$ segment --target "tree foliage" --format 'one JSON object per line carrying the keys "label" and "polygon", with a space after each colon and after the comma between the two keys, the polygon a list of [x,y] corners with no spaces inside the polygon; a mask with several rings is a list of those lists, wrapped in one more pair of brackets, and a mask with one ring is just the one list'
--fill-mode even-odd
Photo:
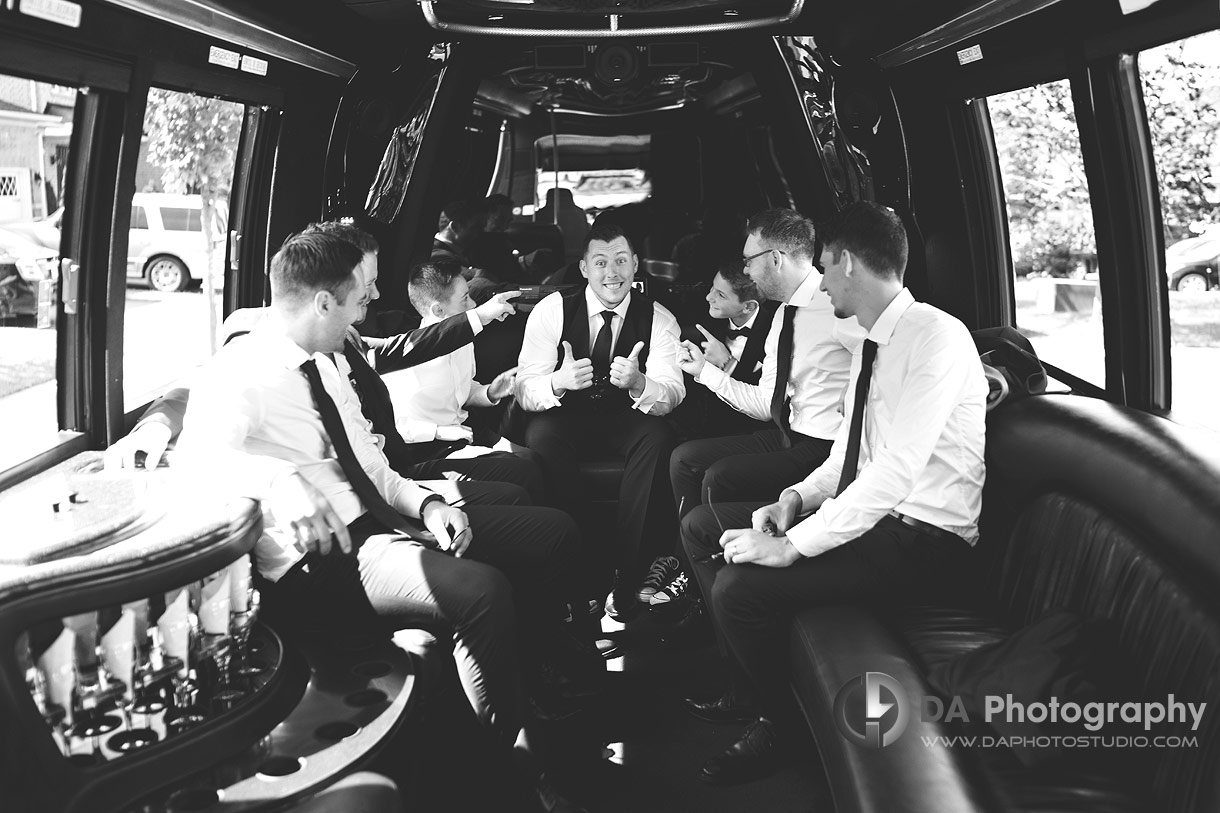
{"label": "tree foliage", "polygon": [[[1096,251],[1092,212],[1069,82],[1061,80],[987,98],[995,138],[1008,210],[1014,264],[1018,274],[1041,272],[1063,277],[1091,266]],[[1216,170],[1220,163],[1220,64],[1213,55],[1220,51],[1220,31],[1143,52],[1138,60],[1159,184],[1166,245],[1197,230],[1202,224],[1220,222],[1220,193]]]}
{"label": "tree foliage", "polygon": [[144,122],[144,130],[150,164],[160,168],[165,190],[184,194],[199,194],[201,198],[201,214],[203,233],[206,237],[206,258],[203,279],[208,308],[209,335],[214,348],[217,330],[219,300],[212,293],[219,285],[212,278],[215,251],[223,249],[223,239],[217,246],[213,237],[223,237],[227,230],[229,197],[244,112],[243,106],[236,103],[153,87],[149,93]]}

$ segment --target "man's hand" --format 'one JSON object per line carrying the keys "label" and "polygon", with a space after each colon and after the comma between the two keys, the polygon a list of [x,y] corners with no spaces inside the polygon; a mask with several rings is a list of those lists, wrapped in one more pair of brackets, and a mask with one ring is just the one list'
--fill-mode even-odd
{"label": "man's hand", "polygon": [[781,495],[777,502],[761,507],[752,513],[751,522],[753,530],[774,535],[784,535],[795,524],[802,507],[802,500],[799,494],[791,489],[786,489]]}
{"label": "man's hand", "polygon": [[717,339],[706,329],[702,325],[696,324],[696,327],[705,338],[702,347],[704,359],[723,371],[732,357],[726,345]]}
{"label": "man's hand", "polygon": [[434,534],[442,551],[447,551],[459,558],[464,554],[472,539],[472,533],[467,516],[463,511],[439,500],[434,500],[425,507],[421,518],[428,530]]}
{"label": "man's hand", "polygon": [[488,386],[487,393],[488,398],[493,402],[497,402],[514,391],[516,381],[517,367],[513,367],[497,375]]}
{"label": "man's hand", "polygon": [[726,564],[744,564],[751,563],[774,568],[786,567],[800,560],[803,556],[791,544],[786,536],[775,536],[755,530],[745,529],[734,529],[723,532],[719,542],[724,551],[724,560]]}
{"label": "man's hand", "polygon": [[483,304],[474,309],[482,325],[486,326],[493,321],[502,321],[517,311],[511,300],[521,295],[521,291],[515,290],[496,294]]}
{"label": "man's hand", "polygon": [[[148,471],[154,470],[158,465],[170,441],[172,432],[169,426],[156,421],[148,421],[139,425],[130,433],[107,449],[104,454],[104,466],[106,470],[137,469],[137,463]],[[142,460],[136,460],[140,453],[144,455]]]}
{"label": "man's hand", "polygon": [[322,555],[328,554],[332,548],[332,542],[336,542],[343,553],[351,553],[352,545],[348,529],[335,512],[323,494],[297,472],[278,477],[272,484],[266,503],[279,526],[289,528],[298,548],[304,551],[315,551]]}
{"label": "man's hand", "polygon": [[562,358],[560,367],[551,374],[551,386],[555,395],[560,396],[569,391],[586,389],[592,385],[593,377],[592,361],[588,358],[576,359],[572,358],[572,349],[569,342],[562,342]]}
{"label": "man's hand", "polygon": [[679,347],[677,363],[682,371],[692,376],[697,377],[704,367],[706,360],[700,348],[690,341],[682,341]]}
{"label": "man's hand", "polygon": [[627,357],[617,356],[612,360],[610,370],[610,381],[615,387],[626,390],[635,399],[642,393],[646,378],[639,371],[638,357],[644,346],[644,341],[638,341],[634,346]]}

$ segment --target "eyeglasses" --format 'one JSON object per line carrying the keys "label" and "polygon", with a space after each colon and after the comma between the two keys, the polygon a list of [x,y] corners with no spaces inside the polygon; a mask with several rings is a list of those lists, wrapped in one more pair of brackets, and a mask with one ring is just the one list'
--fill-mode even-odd
{"label": "eyeglasses", "polygon": [[775,251],[780,254],[786,254],[786,251],[770,248],[749,256],[743,256],[742,259],[743,266],[748,266],[755,259],[773,251]]}

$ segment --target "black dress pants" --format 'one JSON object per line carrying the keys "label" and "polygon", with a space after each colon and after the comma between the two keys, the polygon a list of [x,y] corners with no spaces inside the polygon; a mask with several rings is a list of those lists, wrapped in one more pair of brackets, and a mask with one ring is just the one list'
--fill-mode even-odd
{"label": "black dress pants", "polygon": [[749,528],[752,511],[766,503],[717,503],[715,517],[706,505],[695,509],[682,521],[683,546],[694,564],[695,577],[704,596],[719,641],[741,671],[767,718],[785,723],[797,713],[789,689],[790,669],[788,653],[790,619],[803,609],[823,605],[857,603],[875,607],[950,587],[971,547],[963,540],[927,534],[888,516],[856,539],[811,558],[804,558],[784,569],[751,564],[728,564],[700,561],[720,549],[721,528]]}
{"label": "black dress pants", "polygon": [[474,535],[463,559],[425,548],[400,534],[387,531],[368,514],[349,525],[356,553],[347,556],[334,549],[327,557],[312,553],[276,582],[263,585],[278,614],[306,624],[381,623],[392,629],[420,627],[452,639],[459,678],[476,716],[506,744],[512,745],[522,722],[521,664],[537,656],[538,639],[557,623],[565,601],[583,594],[575,585],[580,538],[572,519],[558,510],[528,506],[470,506],[465,509]]}
{"label": "black dress pants", "polygon": [[798,435],[791,447],[784,448],[782,431],[773,426],[750,434],[688,441],[675,450],[670,460],[670,476],[674,497],[678,502],[680,519],[697,506],[711,501],[718,506],[721,502],[756,501],[774,502],[783,489],[802,480],[827,458],[833,441]]}
{"label": "black dress pants", "polygon": [[591,498],[578,470],[579,461],[619,455],[624,459],[624,470],[619,492],[614,564],[626,580],[633,581],[642,576],[655,556],[672,552],[677,525],[666,467],[676,441],[673,430],[664,418],[641,413],[637,410],[617,407],[600,411],[561,407],[531,416],[525,432],[525,444],[542,458],[549,489],[554,499],[576,512],[585,512]]}
{"label": "black dress pants", "polygon": [[[496,451],[479,457],[453,459],[443,458],[428,460],[411,465],[402,475],[415,480],[428,480],[447,479],[457,483],[456,489],[477,504],[491,504],[484,496],[486,489],[471,488],[471,484],[475,482],[508,484],[523,489],[527,498],[523,503],[512,499],[511,504],[546,504],[546,494],[541,466],[536,456],[525,456],[507,452]],[[503,504],[507,500],[497,499],[494,504]]]}

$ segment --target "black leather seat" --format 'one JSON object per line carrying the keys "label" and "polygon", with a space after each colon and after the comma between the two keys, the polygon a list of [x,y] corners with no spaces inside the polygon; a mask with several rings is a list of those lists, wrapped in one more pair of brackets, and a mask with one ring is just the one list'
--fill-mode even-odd
{"label": "black leather seat", "polygon": [[[1064,395],[1035,397],[997,409],[989,421],[983,537],[978,546],[977,588],[961,602],[905,608],[886,618],[864,607],[829,607],[801,613],[792,626],[793,688],[823,755],[838,813],[853,811],[1150,811],[1220,811],[1220,772],[1215,771],[1220,734],[1220,636],[1220,446],[1163,419],[1096,400]],[[1160,725],[1152,734],[1197,737],[1197,747],[1096,750],[1087,759],[1058,760],[1026,768],[1004,748],[978,749],[927,746],[922,738],[963,733],[959,726],[921,720],[916,711],[898,742],[881,749],[861,749],[843,738],[835,721],[834,698],[844,683],[870,670],[890,674],[917,699],[929,692],[924,679],[928,667],[990,642],[1059,608],[1112,622],[1117,630],[1133,701],[1174,696],[1180,701],[1208,704],[1197,732],[1187,724]]]}

